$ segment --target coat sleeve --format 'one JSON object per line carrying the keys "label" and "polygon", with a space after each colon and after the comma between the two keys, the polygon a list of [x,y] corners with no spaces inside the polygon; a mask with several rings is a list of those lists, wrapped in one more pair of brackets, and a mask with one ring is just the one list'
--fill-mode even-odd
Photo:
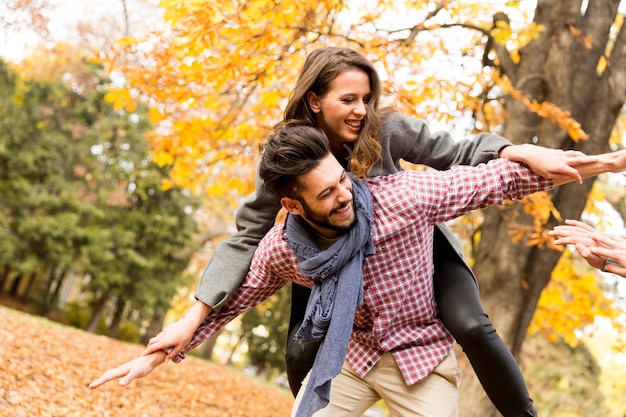
{"label": "coat sleeve", "polygon": [[425,122],[413,117],[408,117],[399,113],[393,113],[384,119],[381,141],[383,149],[383,166],[395,165],[399,169],[399,161],[404,160],[412,163],[425,165],[440,170],[445,170],[454,165],[477,165],[498,157],[499,152],[506,146],[510,146],[511,142],[500,136],[489,133],[480,134],[471,139],[455,141],[448,132],[439,132],[431,133]]}
{"label": "coat sleeve", "polygon": [[194,297],[216,310],[220,309],[224,304],[234,293],[247,275],[254,253],[259,243],[274,224],[277,215],[281,207],[279,198],[265,186],[259,175],[257,168],[255,192],[243,200],[236,213],[236,219],[237,231],[226,240],[218,245],[203,272]]}

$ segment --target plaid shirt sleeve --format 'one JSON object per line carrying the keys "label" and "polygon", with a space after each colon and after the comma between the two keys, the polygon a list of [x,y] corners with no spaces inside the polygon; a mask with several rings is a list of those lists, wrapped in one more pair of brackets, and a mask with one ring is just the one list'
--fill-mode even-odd
{"label": "plaid shirt sleeve", "polygon": [[471,211],[493,205],[500,205],[509,200],[517,200],[539,191],[548,190],[554,188],[554,181],[539,176],[522,164],[503,158],[499,158],[474,167],[466,166],[455,166],[446,171],[411,172],[407,178],[407,186],[420,195],[419,199],[422,210],[432,216],[428,222],[433,225],[443,223]]}
{"label": "plaid shirt sleeve", "polygon": [[272,228],[261,242],[254,255],[250,269],[244,281],[233,295],[221,309],[208,315],[194,334],[189,344],[178,354],[173,359],[174,363],[182,361],[187,353],[196,347],[207,338],[214,334],[235,318],[268,298],[277,291],[290,279],[302,283],[306,283],[305,279],[298,273],[295,257],[282,239],[282,224]]}

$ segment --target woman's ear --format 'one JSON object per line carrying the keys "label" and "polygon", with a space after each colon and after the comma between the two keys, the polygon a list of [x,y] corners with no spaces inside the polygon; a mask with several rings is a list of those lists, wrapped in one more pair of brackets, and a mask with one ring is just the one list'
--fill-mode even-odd
{"label": "woman's ear", "polygon": [[306,94],[307,103],[308,101],[309,106],[314,113],[319,113],[320,111],[320,105],[319,100],[316,94],[310,91]]}
{"label": "woman's ear", "polygon": [[283,197],[280,201],[283,208],[289,213],[293,215],[300,215],[301,211],[301,205],[299,201],[295,199],[287,197]]}

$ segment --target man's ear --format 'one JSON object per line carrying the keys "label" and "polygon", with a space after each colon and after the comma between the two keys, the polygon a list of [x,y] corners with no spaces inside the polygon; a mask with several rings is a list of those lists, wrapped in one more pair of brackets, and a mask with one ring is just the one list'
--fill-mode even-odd
{"label": "man's ear", "polygon": [[320,111],[320,105],[319,100],[316,94],[310,91],[306,94],[307,103],[308,101],[309,106],[314,113],[319,113]]}
{"label": "man's ear", "polygon": [[302,210],[301,209],[301,204],[298,200],[291,198],[287,197],[283,197],[280,201],[283,208],[289,213],[293,215],[300,215]]}

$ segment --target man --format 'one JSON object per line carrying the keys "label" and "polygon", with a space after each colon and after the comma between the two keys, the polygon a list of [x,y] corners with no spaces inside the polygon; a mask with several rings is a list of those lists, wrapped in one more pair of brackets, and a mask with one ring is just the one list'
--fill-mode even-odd
{"label": "man", "polygon": [[[452,349],[454,341],[441,322],[433,298],[433,226],[473,210],[551,188],[554,183],[536,175],[522,165],[502,159],[474,167],[460,166],[444,172],[427,171],[423,172],[407,171],[363,181],[350,178],[330,152],[326,136],[318,128],[299,126],[281,130],[269,140],[262,155],[260,173],[266,185],[281,197],[281,204],[289,214],[285,223],[275,226],[262,241],[256,252],[247,278],[222,310],[207,316],[185,352],[192,349],[235,317],[268,297],[288,281],[314,287],[304,322],[296,335],[302,341],[321,341],[321,346],[312,370],[297,397],[291,416],[359,416],[380,398],[384,399],[392,415],[413,416],[456,416],[458,412],[458,372]],[[118,377],[122,385],[146,375],[163,362],[166,353],[158,351],[108,371],[89,386],[95,388]],[[578,167],[584,177],[626,168],[626,151],[598,156],[597,162]]]}

